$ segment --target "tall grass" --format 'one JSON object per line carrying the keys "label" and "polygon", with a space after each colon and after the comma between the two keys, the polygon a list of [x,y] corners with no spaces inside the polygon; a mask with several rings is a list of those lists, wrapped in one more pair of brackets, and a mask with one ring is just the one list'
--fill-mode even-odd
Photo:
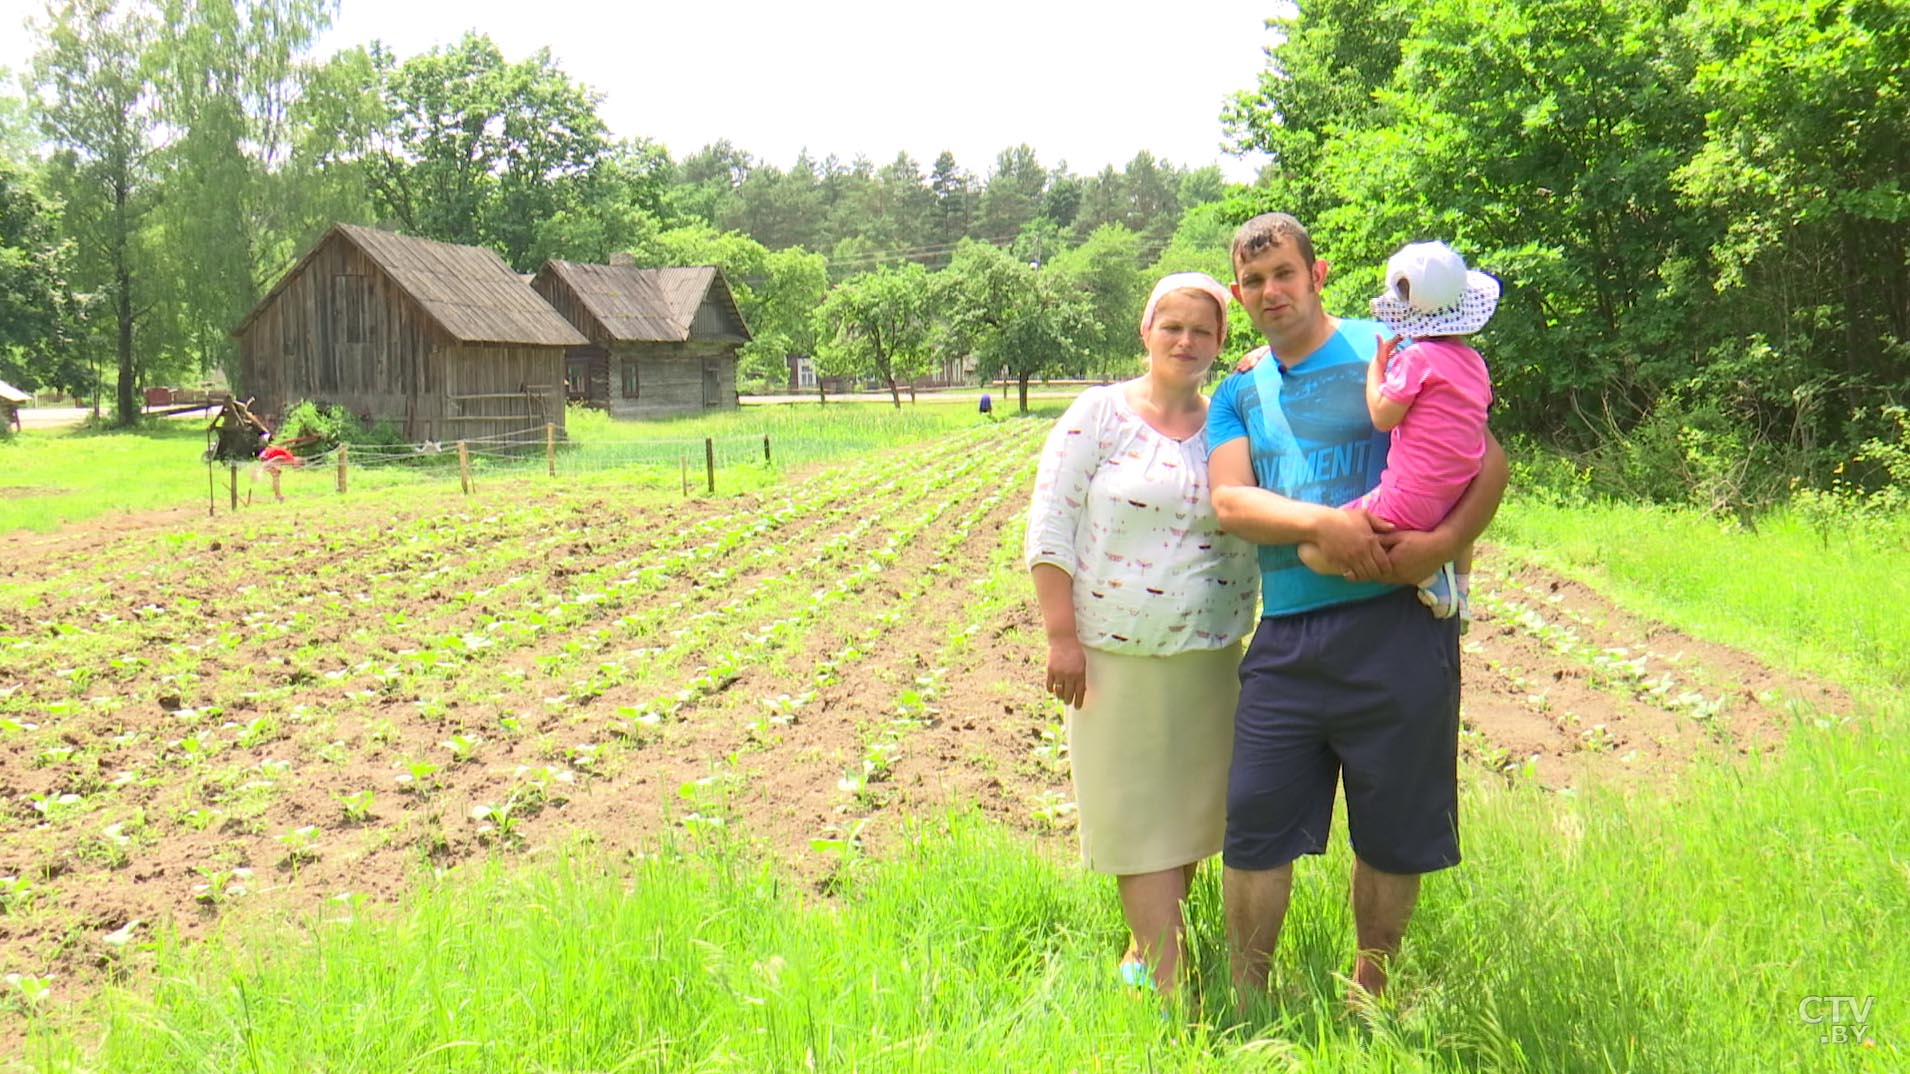
{"label": "tall grass", "polygon": [[[1401,1001],[1366,1020],[1345,1016],[1339,1000],[1351,929],[1344,903],[1345,849],[1302,865],[1273,1001],[1239,1018],[1226,1003],[1214,879],[1205,875],[1193,907],[1205,1005],[1163,1018],[1149,996],[1117,986],[1112,966],[1123,940],[1110,889],[1020,840],[961,815],[924,826],[906,846],[855,869],[841,904],[821,904],[729,840],[685,840],[634,864],[602,860],[581,845],[554,863],[512,870],[493,866],[425,884],[397,913],[364,913],[347,922],[241,929],[198,949],[164,945],[152,985],[105,998],[95,1047],[43,1026],[25,1056],[34,1069],[460,1071],[627,1070],[1140,1070],[1729,1071],[1902,1069],[1910,960],[1900,939],[1909,914],[1899,856],[1910,749],[1846,734],[1802,739],[1787,760],[1767,769],[1701,771],[1668,798],[1546,797],[1473,786],[1466,804],[1469,863],[1428,883],[1395,990]],[[1807,995],[1878,995],[1864,1044],[1822,1044],[1828,1029],[1799,1015]]]}
{"label": "tall grass", "polygon": [[1898,690],[1910,684],[1910,572],[1901,567],[1910,546],[1896,534],[1827,533],[1782,510],[1761,518],[1754,531],[1720,523],[1692,509],[1608,502],[1571,507],[1516,500],[1502,510],[1487,538],[1518,555],[1585,578],[1627,607],[1717,640],[1749,649],[1781,665],[1803,668],[1851,683]]}

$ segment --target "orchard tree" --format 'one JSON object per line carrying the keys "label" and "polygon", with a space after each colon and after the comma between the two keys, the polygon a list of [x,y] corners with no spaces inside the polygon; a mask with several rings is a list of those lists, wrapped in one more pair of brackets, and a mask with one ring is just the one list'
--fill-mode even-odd
{"label": "orchard tree", "polygon": [[1041,269],[988,244],[968,241],[958,249],[949,267],[939,275],[935,305],[943,313],[943,350],[975,357],[983,381],[1006,376],[1018,381],[1020,411],[1026,413],[1030,379],[1078,371],[1095,332],[1092,308],[1067,274]]}
{"label": "orchard tree", "polygon": [[873,376],[887,385],[898,410],[901,405],[899,382],[922,375],[929,370],[931,326],[931,276],[921,264],[903,262],[851,277],[834,286],[815,313],[815,327],[818,343],[816,358],[820,371],[829,376]]}
{"label": "orchard tree", "polygon": [[1103,225],[1082,244],[1061,254],[1050,264],[1053,270],[1071,280],[1087,302],[1091,313],[1088,330],[1080,341],[1087,370],[1106,376],[1133,369],[1140,349],[1137,332],[1140,311],[1150,286],[1142,271],[1140,235],[1118,225]]}

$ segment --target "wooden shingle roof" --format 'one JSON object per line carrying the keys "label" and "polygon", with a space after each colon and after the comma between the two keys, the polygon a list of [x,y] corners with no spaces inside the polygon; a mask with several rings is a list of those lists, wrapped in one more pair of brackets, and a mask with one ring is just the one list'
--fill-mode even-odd
{"label": "wooden shingle roof", "polygon": [[714,266],[641,268],[552,260],[545,264],[539,275],[551,274],[567,286],[615,343],[682,342],[691,339],[697,314],[707,300],[716,304],[736,327],[736,334],[724,336],[747,342],[751,336],[721,270]]}
{"label": "wooden shingle roof", "polygon": [[577,347],[589,342],[541,298],[492,250],[420,239],[357,225],[337,224],[265,295],[233,333],[241,333],[278,295],[324,245],[336,237],[351,243],[373,262],[447,334],[460,343]]}

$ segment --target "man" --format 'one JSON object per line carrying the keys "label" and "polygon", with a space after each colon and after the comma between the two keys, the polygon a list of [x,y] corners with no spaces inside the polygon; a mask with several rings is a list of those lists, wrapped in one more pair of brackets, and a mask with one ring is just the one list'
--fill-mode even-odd
{"label": "man", "polygon": [[[1357,936],[1352,999],[1381,993],[1418,896],[1420,875],[1457,864],[1458,620],[1434,620],[1412,587],[1485,530],[1507,481],[1504,453],[1490,436],[1479,476],[1439,528],[1401,533],[1362,511],[1340,508],[1377,484],[1389,438],[1372,427],[1365,400],[1366,373],[1384,329],[1376,322],[1330,318],[1320,303],[1328,265],[1316,259],[1307,231],[1291,215],[1267,213],[1243,224],[1233,240],[1234,293],[1270,346],[1269,360],[1224,382],[1211,403],[1208,430],[1211,492],[1222,529],[1259,544],[1264,614],[1244,661],[1229,789],[1223,891],[1235,986],[1242,996],[1263,992],[1291,892],[1293,860],[1325,849],[1337,782],[1344,781],[1354,863],[1352,897]],[[1320,549],[1323,572],[1302,565],[1295,547],[1305,541]]]}

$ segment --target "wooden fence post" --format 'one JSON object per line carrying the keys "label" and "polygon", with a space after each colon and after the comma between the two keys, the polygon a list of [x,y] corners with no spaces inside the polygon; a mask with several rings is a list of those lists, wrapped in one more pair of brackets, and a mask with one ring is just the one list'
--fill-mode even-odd
{"label": "wooden fence post", "polygon": [[207,461],[208,477],[208,516],[213,518],[216,514],[216,490],[214,470],[212,461]]}
{"label": "wooden fence post", "polygon": [[682,494],[687,498],[689,494],[689,486],[687,474],[687,451],[680,451],[680,455]]}
{"label": "wooden fence post", "polygon": [[465,441],[461,440],[457,442],[462,492],[468,496],[472,490],[472,486],[469,462],[468,448]]}
{"label": "wooden fence post", "polygon": [[228,464],[230,479],[230,505],[232,510],[236,511],[238,506],[237,485],[237,466]]}
{"label": "wooden fence post", "polygon": [[552,478],[556,477],[555,454],[555,423],[546,423],[546,441],[548,474]]}
{"label": "wooden fence post", "polygon": [[338,447],[337,458],[336,489],[339,494],[345,494],[348,486],[348,444],[341,442]]}
{"label": "wooden fence post", "polygon": [[763,438],[763,445],[764,461],[766,466],[771,465],[771,446],[769,434],[765,434]]}
{"label": "wooden fence post", "polygon": [[705,438],[706,456],[707,489],[710,494],[714,494],[715,488],[713,438]]}

